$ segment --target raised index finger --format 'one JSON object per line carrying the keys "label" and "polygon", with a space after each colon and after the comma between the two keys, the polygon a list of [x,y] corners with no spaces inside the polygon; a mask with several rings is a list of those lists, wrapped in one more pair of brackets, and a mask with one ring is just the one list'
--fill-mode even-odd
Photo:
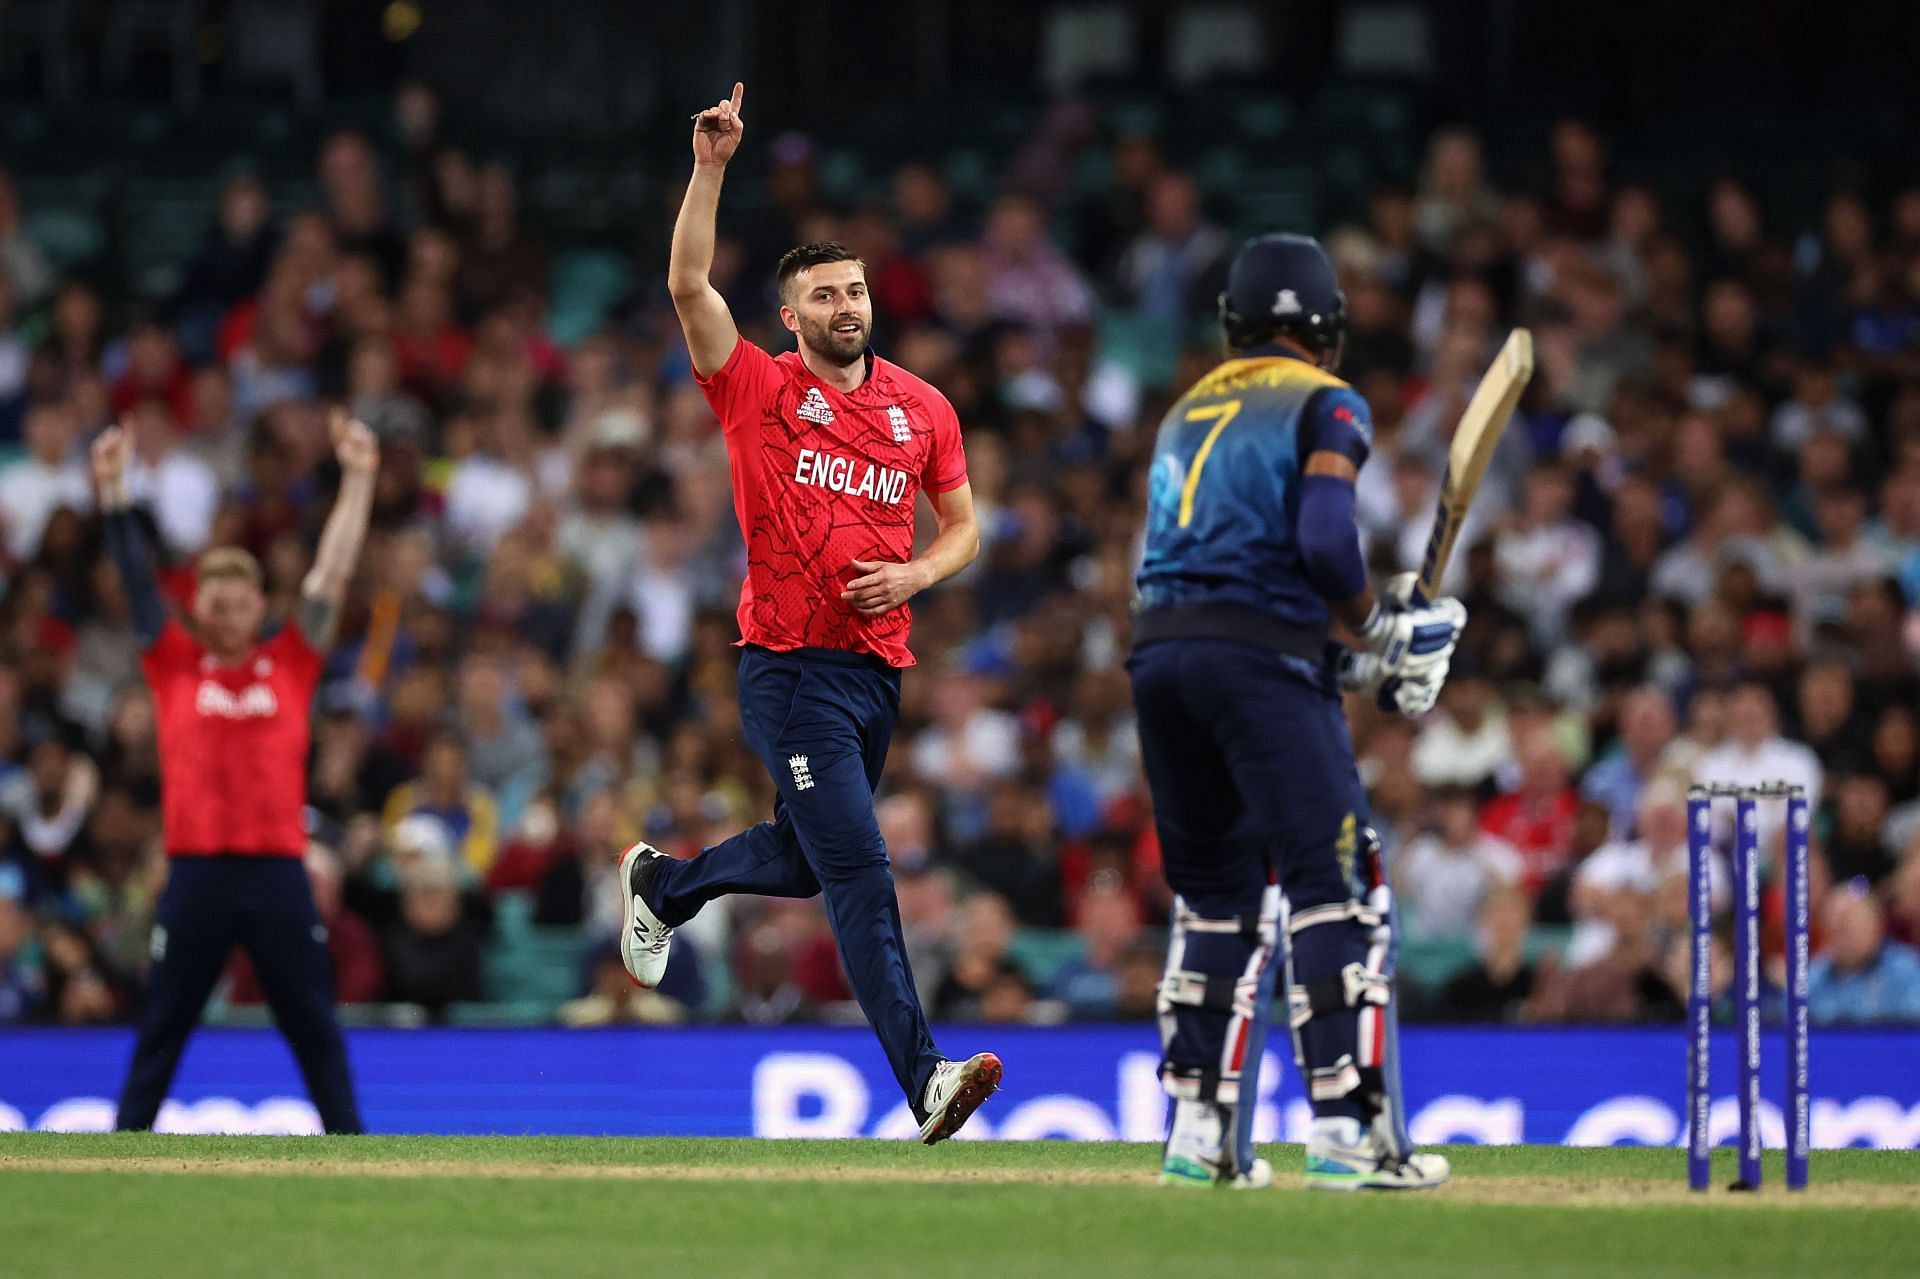
{"label": "raised index finger", "polygon": [[742,82],[735,81],[731,96],[731,105],[733,112],[737,115],[741,107],[744,87]]}

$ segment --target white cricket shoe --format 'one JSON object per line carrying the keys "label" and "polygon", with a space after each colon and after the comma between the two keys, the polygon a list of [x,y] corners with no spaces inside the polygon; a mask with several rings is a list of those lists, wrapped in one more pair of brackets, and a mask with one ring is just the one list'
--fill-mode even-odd
{"label": "white cricket shoe", "polygon": [[1174,1116],[1164,1151],[1159,1181],[1162,1186],[1185,1188],[1211,1188],[1222,1186],[1238,1189],[1263,1189],[1273,1185],[1273,1171],[1269,1161],[1253,1157],[1246,1172],[1237,1172],[1237,1160],[1230,1148],[1229,1137],[1236,1120],[1232,1108],[1221,1104],[1179,1099],[1175,1104]]}
{"label": "white cricket shoe", "polygon": [[651,879],[654,865],[667,860],[666,855],[642,841],[629,848],[621,858],[619,872],[625,892],[624,923],[620,948],[623,964],[636,985],[646,989],[656,988],[666,971],[673,929],[662,922],[644,900],[642,890]]}
{"label": "white cricket shoe", "polygon": [[964,1062],[945,1061],[936,1065],[923,1093],[923,1108],[927,1116],[920,1129],[922,1143],[930,1145],[953,1136],[974,1112],[999,1086],[1003,1071],[1001,1060],[993,1053],[979,1053]]}
{"label": "white cricket shoe", "polygon": [[1305,1152],[1306,1183],[1310,1189],[1341,1191],[1366,1190],[1418,1190],[1435,1188],[1450,1179],[1450,1164],[1443,1155],[1416,1152],[1399,1159],[1371,1130],[1352,1118],[1316,1118]]}

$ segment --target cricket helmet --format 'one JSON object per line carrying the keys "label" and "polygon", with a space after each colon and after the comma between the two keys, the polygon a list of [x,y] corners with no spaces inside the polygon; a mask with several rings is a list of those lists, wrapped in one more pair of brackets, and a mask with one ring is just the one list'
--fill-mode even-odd
{"label": "cricket helmet", "polygon": [[1274,233],[1252,238],[1238,251],[1230,266],[1226,288],[1219,296],[1219,313],[1223,332],[1230,347],[1244,348],[1285,336],[1317,353],[1337,347],[1345,331],[1346,305],[1331,259],[1316,239],[1288,233]]}

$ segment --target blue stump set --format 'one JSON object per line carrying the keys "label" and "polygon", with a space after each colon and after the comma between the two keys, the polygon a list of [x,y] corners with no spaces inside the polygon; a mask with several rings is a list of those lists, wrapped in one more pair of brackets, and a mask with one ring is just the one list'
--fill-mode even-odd
{"label": "blue stump set", "polygon": [[1688,794],[1689,912],[1691,947],[1688,1004],[1687,1130],[1689,1187],[1706,1190],[1710,1180],[1710,1039],[1713,997],[1711,960],[1713,927],[1711,856],[1713,802],[1724,798],[1736,801],[1732,869],[1734,970],[1733,997],[1738,1049],[1739,1176],[1734,1190],[1757,1190],[1762,1184],[1760,989],[1761,970],[1759,907],[1761,891],[1758,806],[1762,799],[1786,800],[1784,853],[1786,946],[1785,1007],[1787,1053],[1785,1121],[1787,1186],[1797,1190],[1807,1186],[1810,1139],[1808,981],[1810,915],[1808,858],[1810,815],[1805,789],[1778,782],[1751,786],[1699,785]]}

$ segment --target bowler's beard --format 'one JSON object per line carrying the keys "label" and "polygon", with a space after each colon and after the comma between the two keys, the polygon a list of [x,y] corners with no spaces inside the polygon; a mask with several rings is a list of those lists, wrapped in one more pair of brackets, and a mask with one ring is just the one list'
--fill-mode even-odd
{"label": "bowler's beard", "polygon": [[829,327],[802,317],[798,319],[800,340],[809,350],[827,362],[840,367],[848,367],[863,358],[867,351],[870,337],[870,322],[854,317],[861,327],[858,335],[840,336]]}

